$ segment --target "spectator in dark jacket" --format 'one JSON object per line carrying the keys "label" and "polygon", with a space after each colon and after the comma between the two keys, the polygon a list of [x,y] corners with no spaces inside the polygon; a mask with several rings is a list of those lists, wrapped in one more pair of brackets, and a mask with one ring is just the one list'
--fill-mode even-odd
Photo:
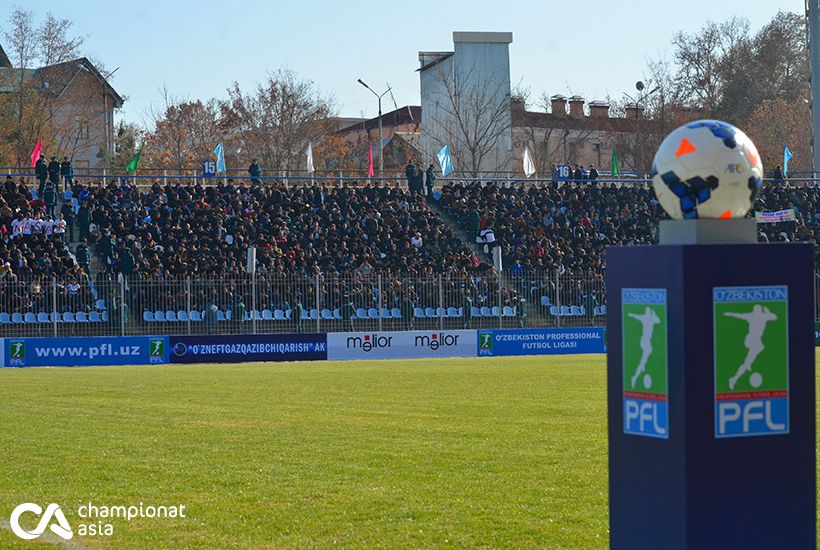
{"label": "spectator in dark jacket", "polygon": [[52,156],[47,168],[49,180],[55,188],[55,189],[59,189],[59,184],[61,169],[61,165],[59,161],[57,161],[55,156]]}
{"label": "spectator in dark jacket", "polygon": [[61,164],[60,173],[63,179],[64,185],[64,190],[70,190],[73,183],[73,166],[71,161],[69,157],[65,156]]}
{"label": "spectator in dark jacket", "polygon": [[248,169],[248,172],[251,177],[251,184],[257,185],[261,183],[260,178],[262,174],[262,171],[257,159],[253,158],[251,164]]}
{"label": "spectator in dark jacket", "polygon": [[38,192],[41,194],[45,186],[45,183],[48,177],[48,166],[45,160],[45,156],[41,154],[35,165],[35,174],[39,182]]}

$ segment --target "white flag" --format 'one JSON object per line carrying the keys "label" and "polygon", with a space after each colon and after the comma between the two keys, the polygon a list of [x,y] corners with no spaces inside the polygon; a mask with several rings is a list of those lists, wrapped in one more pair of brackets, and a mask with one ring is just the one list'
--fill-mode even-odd
{"label": "white flag", "polygon": [[312,142],[309,143],[306,153],[307,160],[306,162],[307,170],[308,174],[313,174],[315,170],[314,169],[313,159],[312,146]]}
{"label": "white flag", "polygon": [[523,155],[523,169],[525,174],[528,178],[535,174],[536,172],[535,166],[531,154],[530,156],[529,148],[526,146]]}

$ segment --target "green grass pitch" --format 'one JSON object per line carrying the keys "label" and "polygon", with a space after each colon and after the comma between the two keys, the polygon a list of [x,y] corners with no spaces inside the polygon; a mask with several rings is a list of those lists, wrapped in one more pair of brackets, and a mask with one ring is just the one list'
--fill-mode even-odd
{"label": "green grass pitch", "polygon": [[602,548],[608,545],[605,356],[556,357],[92,368],[66,369],[0,369],[0,439],[3,479],[0,489],[0,548],[50,547],[49,541],[28,542],[17,539],[8,528],[9,513],[20,502],[59,503],[76,533],[77,506],[90,502],[96,505],[185,504],[187,518],[114,520],[111,537],[74,537],[68,548],[372,548],[489,547]]}

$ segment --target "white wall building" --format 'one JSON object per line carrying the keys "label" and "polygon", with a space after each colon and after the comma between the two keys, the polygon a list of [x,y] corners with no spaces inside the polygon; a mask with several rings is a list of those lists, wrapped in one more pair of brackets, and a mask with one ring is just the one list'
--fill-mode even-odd
{"label": "white wall building", "polygon": [[453,32],[454,48],[452,52],[419,52],[421,109],[423,135],[422,146],[425,158],[419,160],[424,164],[434,161],[436,152],[446,144],[450,146],[455,170],[462,173],[511,171],[513,155],[509,45],[512,41],[512,32]]}

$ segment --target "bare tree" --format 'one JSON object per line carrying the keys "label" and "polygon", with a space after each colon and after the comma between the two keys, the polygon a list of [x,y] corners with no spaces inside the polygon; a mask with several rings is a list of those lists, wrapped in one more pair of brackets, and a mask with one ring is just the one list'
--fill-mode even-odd
{"label": "bare tree", "polygon": [[477,177],[488,168],[492,171],[509,170],[512,159],[512,152],[504,142],[505,135],[511,137],[511,98],[503,83],[480,78],[473,68],[454,74],[444,69],[448,66],[440,64],[428,70],[435,70],[435,80],[438,85],[438,97],[427,98],[437,103],[438,110],[431,115],[437,131],[428,129],[428,133],[441,146],[448,144],[464,170],[473,177]]}
{"label": "bare tree", "polygon": [[281,69],[272,74],[251,93],[243,91],[236,82],[228,91],[228,100],[220,102],[221,119],[226,131],[240,144],[245,161],[255,157],[259,158],[264,168],[279,173],[283,173],[304,168],[301,155],[310,140],[315,140],[332,128],[329,119],[336,112],[333,97],[320,95],[311,81],[299,79],[294,72]]}
{"label": "bare tree", "polygon": [[153,127],[145,137],[145,157],[150,164],[158,167],[182,169],[198,168],[200,162],[211,156],[214,145],[223,138],[219,119],[220,113],[218,100],[212,99],[204,103],[199,100],[183,100],[175,97],[163,86],[164,108],[160,111],[151,110],[150,115]]}

